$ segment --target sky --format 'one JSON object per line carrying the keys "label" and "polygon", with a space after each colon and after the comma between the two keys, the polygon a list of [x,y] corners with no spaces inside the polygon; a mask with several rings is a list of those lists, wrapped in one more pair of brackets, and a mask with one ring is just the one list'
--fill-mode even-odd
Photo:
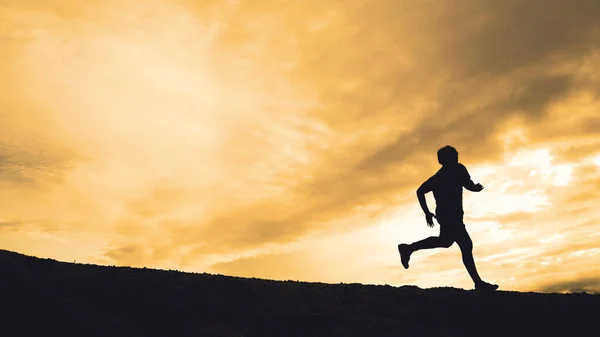
{"label": "sky", "polygon": [[416,197],[416,188],[439,169],[435,152],[444,145],[454,145],[474,181],[486,187],[481,193],[464,192],[465,223],[474,243],[474,255],[481,277],[505,290],[555,292],[600,291],[600,67],[600,3],[596,0],[477,0],[312,0],[294,1],[272,0],[128,0],[0,0],[0,248],[25,254],[71,262],[169,269],[281,280],[473,288],[457,247],[416,252],[407,271],[401,266],[396,246],[439,234],[439,226],[428,228]]}

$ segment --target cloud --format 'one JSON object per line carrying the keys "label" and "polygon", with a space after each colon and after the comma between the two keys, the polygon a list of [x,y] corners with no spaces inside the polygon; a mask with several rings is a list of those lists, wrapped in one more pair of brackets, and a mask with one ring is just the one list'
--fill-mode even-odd
{"label": "cloud", "polygon": [[7,229],[12,229],[17,228],[22,224],[19,222],[14,222],[4,221],[0,221],[0,229],[4,230]]}
{"label": "cloud", "polygon": [[282,254],[269,254],[251,257],[247,257],[228,262],[215,263],[211,268],[217,273],[228,275],[247,277],[253,277],[269,279],[288,280],[295,280],[318,279],[320,265],[314,261],[311,262],[307,260],[307,256],[297,256],[300,254],[290,253],[284,253]]}
{"label": "cloud", "polygon": [[18,143],[9,146],[7,141],[2,143],[4,137],[0,136],[0,183],[5,185],[40,183],[49,183],[52,181],[59,181],[68,171],[71,167],[76,157],[70,154],[67,147],[62,154],[57,151],[45,151],[42,146],[33,145],[31,148]]}
{"label": "cloud", "polygon": [[533,216],[531,212],[517,211],[518,212],[513,212],[506,214],[497,214],[475,217],[477,216],[471,217],[465,217],[465,222],[470,220],[475,221],[493,221],[504,224],[518,223],[523,221],[530,220]]}
{"label": "cloud", "polygon": [[[497,135],[513,117],[524,116],[529,128],[539,124],[551,105],[566,98],[572,91],[572,75],[552,72],[552,64],[581,58],[581,54],[593,50],[592,36],[597,23],[590,15],[591,2],[581,3],[575,10],[580,19],[574,22],[551,10],[563,5],[557,2],[544,7],[543,13],[532,18],[520,15],[520,3],[514,2],[507,5],[486,4],[492,8],[444,8],[442,19],[436,18],[438,26],[429,29],[433,41],[446,48],[439,53],[441,60],[430,55],[432,67],[415,70],[391,60],[399,44],[385,44],[396,35],[399,42],[407,36],[400,31],[418,23],[396,19],[389,28],[383,25],[392,20],[382,20],[381,14],[392,13],[407,17],[410,10],[402,6],[403,14],[384,3],[350,6],[339,13],[337,25],[351,24],[357,29],[337,32],[348,36],[338,36],[329,46],[321,42],[319,36],[310,35],[311,44],[320,48],[306,51],[309,62],[296,64],[295,73],[300,74],[301,82],[319,89],[322,107],[310,114],[347,139],[347,144],[331,142],[330,151],[314,171],[313,178],[300,187],[296,195],[299,205],[314,202],[322,207],[310,208],[296,217],[285,216],[280,220],[264,221],[251,213],[264,214],[263,209],[272,208],[271,219],[288,212],[275,201],[261,202],[243,208],[242,212],[235,211],[214,223],[251,223],[237,228],[248,233],[240,242],[261,242],[286,241],[294,238],[294,233],[303,234],[320,215],[334,217],[341,216],[355,205],[375,203],[414,185],[422,176],[414,163],[422,164],[424,154],[434,158],[433,152],[440,146],[451,143],[463,148],[466,160],[499,159],[504,148]],[[439,97],[437,107],[421,111],[427,116],[445,116],[415,123],[409,132],[392,127],[364,143],[365,137],[351,138],[358,128],[378,129],[373,125],[396,121],[399,126],[418,111],[390,109],[411,96],[416,88],[420,88],[423,96],[432,94],[431,88],[421,85],[422,79],[407,87],[400,80],[408,82],[438,67],[455,71],[438,86],[449,89]],[[557,39],[548,38],[545,28],[554,16],[573,30]],[[486,28],[465,24],[450,31],[443,23],[463,22],[457,18],[476,18],[485,22],[485,15],[491,20]],[[302,31],[290,29],[289,34],[302,43]],[[354,156],[335,156],[352,148]],[[422,167],[434,169],[436,163],[433,159]],[[477,105],[471,104],[474,92],[479,95]],[[553,57],[555,51],[562,53],[560,61]],[[377,68],[366,61],[377,58]],[[270,47],[277,49],[279,40],[273,40]],[[325,40],[326,27],[319,33]],[[275,16],[268,16],[266,20],[280,20]],[[467,80],[471,81],[461,87],[456,85]],[[363,49],[354,49],[357,43],[363,45]],[[346,84],[332,81],[344,78]],[[492,44],[498,45],[501,49],[488,48]],[[338,62],[341,54],[345,55],[343,63]],[[396,94],[376,96],[379,92]],[[247,38],[255,37],[247,30]],[[416,42],[408,39],[409,46]],[[316,82],[316,76],[324,82]],[[531,23],[537,19],[541,24]],[[234,214],[241,214],[240,220]]]}
{"label": "cloud", "polygon": [[448,61],[449,70],[461,77],[499,76],[534,65],[554,56],[577,57],[598,47],[597,37],[598,31],[598,15],[600,8],[597,2],[590,0],[575,1],[572,7],[559,0],[523,2],[513,0],[504,2],[486,1],[458,5],[452,1],[442,1],[444,8],[442,17],[437,28],[444,31],[440,49],[446,53],[439,55]]}
{"label": "cloud", "polygon": [[561,293],[566,292],[570,293],[581,292],[596,293],[600,292],[600,278],[596,277],[586,278],[573,280],[561,281],[549,283],[541,287],[539,291],[544,292],[557,292]]}
{"label": "cloud", "polygon": [[565,95],[569,88],[567,77],[550,77],[545,79],[533,79],[524,86],[524,91],[492,103],[479,111],[472,111],[450,123],[445,123],[441,126],[436,126],[436,121],[421,125],[407,133],[400,136],[392,143],[378,150],[371,156],[362,161],[358,168],[363,169],[389,165],[410,155],[415,156],[419,149],[429,150],[430,156],[439,148],[447,144],[453,144],[460,149],[466,149],[467,153],[481,156],[485,153],[490,154],[502,152],[503,145],[496,137],[496,133],[503,123],[513,115],[521,114],[535,116],[543,114],[547,105]]}

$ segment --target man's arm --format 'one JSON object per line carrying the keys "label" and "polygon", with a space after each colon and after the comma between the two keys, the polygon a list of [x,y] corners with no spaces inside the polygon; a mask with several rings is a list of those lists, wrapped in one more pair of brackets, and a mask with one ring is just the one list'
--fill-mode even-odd
{"label": "man's arm", "polygon": [[483,186],[480,183],[476,184],[470,179],[468,179],[466,183],[463,186],[468,190],[474,192],[479,192],[483,190]]}
{"label": "man's arm", "polygon": [[468,171],[462,164],[461,167],[461,182],[463,187],[468,190],[474,192],[479,192],[483,190],[483,186],[480,184],[475,184],[472,180]]}
{"label": "man's arm", "polygon": [[417,190],[416,194],[420,205],[425,215],[427,215],[431,214],[426,201],[425,194],[431,191],[432,191],[432,178],[430,178],[421,185]]}
{"label": "man's arm", "polygon": [[421,207],[424,213],[425,213],[427,225],[432,228],[434,224],[433,221],[434,214],[430,212],[426,201],[425,194],[433,190],[434,186],[434,182],[435,176],[433,176],[423,183],[417,190],[417,196]]}

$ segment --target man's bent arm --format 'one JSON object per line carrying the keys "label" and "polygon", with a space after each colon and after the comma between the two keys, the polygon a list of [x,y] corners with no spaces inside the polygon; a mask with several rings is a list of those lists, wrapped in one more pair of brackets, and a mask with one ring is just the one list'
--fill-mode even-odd
{"label": "man's bent arm", "polygon": [[459,178],[461,181],[462,186],[463,186],[468,190],[472,192],[478,192],[482,190],[480,184],[476,184],[472,181],[467,169],[464,165],[460,164],[459,165]]}
{"label": "man's bent arm", "polygon": [[425,215],[427,215],[431,214],[426,201],[425,195],[428,191],[426,185],[426,181],[424,184],[420,186],[417,190],[417,198],[418,196],[419,203]]}
{"label": "man's bent arm", "polygon": [[467,179],[464,183],[463,185],[465,188],[466,189],[473,192],[477,192],[480,191],[477,187],[475,183],[470,179]]}

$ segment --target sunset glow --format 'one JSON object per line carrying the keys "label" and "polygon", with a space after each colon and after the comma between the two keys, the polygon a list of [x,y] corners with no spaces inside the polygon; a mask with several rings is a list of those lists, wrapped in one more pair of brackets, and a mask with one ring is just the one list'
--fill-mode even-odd
{"label": "sunset glow", "polygon": [[[474,180],[486,188],[480,193],[464,192],[465,222],[475,244],[474,255],[481,276],[505,290],[569,291],[574,290],[600,291],[600,62],[600,2],[591,0],[564,1],[377,1],[355,0],[317,1],[222,1],[154,0],[136,1],[0,0],[0,249],[66,261],[172,269],[274,279],[399,285],[473,287],[456,247],[415,253],[409,270],[402,268],[395,245],[438,234],[439,226],[428,229],[414,191],[439,168],[435,151],[446,144],[455,146]],[[433,209],[433,196],[426,196]]]}

